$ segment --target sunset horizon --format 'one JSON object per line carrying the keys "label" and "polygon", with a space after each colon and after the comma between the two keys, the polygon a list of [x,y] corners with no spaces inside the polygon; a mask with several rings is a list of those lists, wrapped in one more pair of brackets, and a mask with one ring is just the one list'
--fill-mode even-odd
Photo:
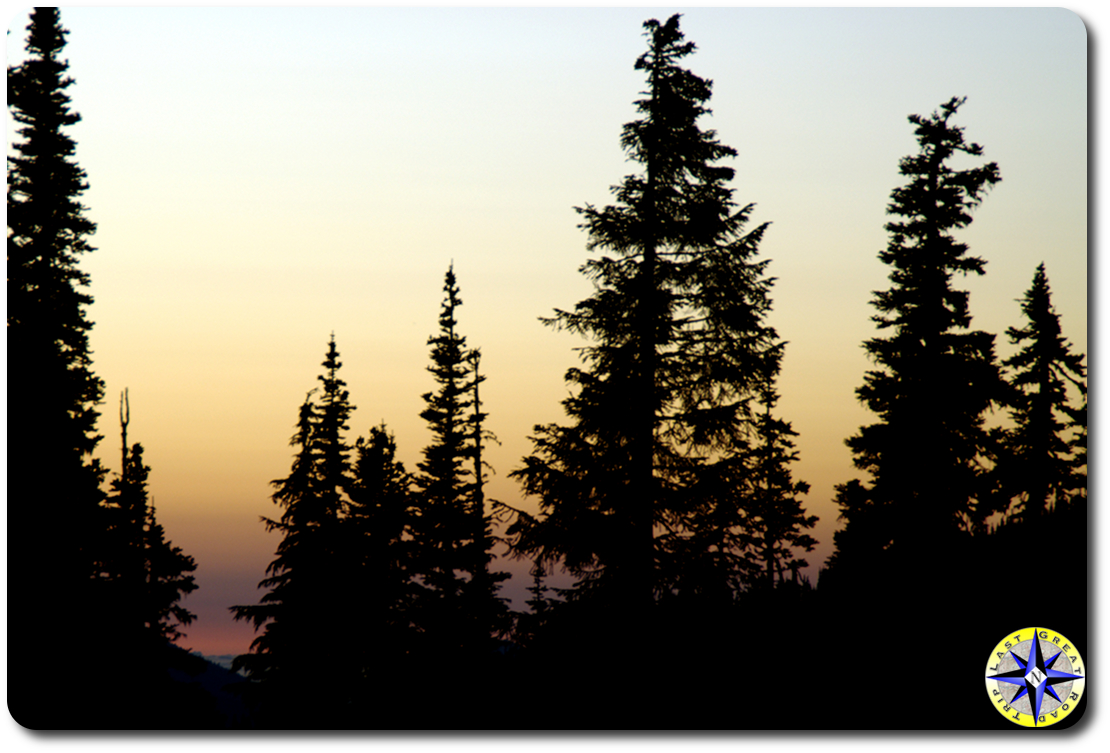
{"label": "sunset horizon", "polygon": [[[342,439],[351,466],[376,427],[384,427],[419,494],[432,494],[430,447],[443,438],[426,415],[438,390],[434,338],[444,338],[445,274],[458,285],[457,334],[481,356],[485,481],[478,499],[503,511],[496,542],[489,568],[511,574],[496,591],[513,613],[528,613],[534,559],[574,549],[528,521],[557,515],[540,501],[570,505],[549,474],[575,475],[555,455],[540,472],[541,437],[557,437],[572,447],[579,436],[543,432],[593,420],[567,413],[567,398],[592,394],[567,371],[594,368],[581,349],[603,345],[601,324],[576,334],[569,314],[598,290],[582,266],[619,248],[598,243],[601,210],[621,203],[615,190],[642,170],[621,129],[639,118],[647,78],[634,64],[661,32],[644,21],[681,17],[681,31],[697,48],[680,64],[712,84],[698,127],[737,152],[721,158],[733,213],[751,205],[743,232],[760,229],[750,262],[770,284],[764,324],[774,330],[771,413],[792,429],[794,460],[784,461],[802,508],[791,524],[816,544],[783,546],[779,579],[815,589],[838,544],[850,482],[874,482],[862,463],[876,451],[847,443],[879,418],[864,400],[865,375],[888,368],[864,344],[893,334],[877,324],[876,300],[898,283],[889,259],[906,163],[925,142],[914,122],[951,125],[973,146],[950,157],[956,171],[984,170],[950,236],[985,266],[952,275],[952,289],[967,292],[970,323],[955,330],[993,334],[993,358],[1008,379],[1020,368],[1001,365],[1025,347],[1007,332],[1027,325],[1025,302],[1042,263],[1063,338],[1088,364],[1088,40],[1081,18],[1066,9],[430,8],[72,8],[61,9],[72,108],[81,121],[66,127],[89,185],[79,198],[96,229],[78,266],[88,276],[91,370],[103,383],[94,455],[107,471],[102,488],[121,480],[121,398],[127,393],[126,444],[141,443],[151,505],[168,542],[195,561],[195,592],[184,591],[179,605],[195,615],[175,644],[208,657],[245,656],[263,631],[231,610],[259,603],[286,529],[267,532],[263,519],[284,515],[274,496],[295,473],[305,405],[327,406],[329,373],[343,379],[351,410]],[[720,438],[687,446],[683,480],[727,455],[732,445]],[[8,72],[27,58],[28,10],[8,25]],[[591,577],[555,568],[545,585],[586,594]],[[747,590],[778,560],[750,543]],[[978,537],[1026,509],[1012,506],[966,524]],[[1086,505],[1086,376],[1067,395],[1083,412],[1083,500]],[[1013,409],[988,400],[985,429],[1015,426]],[[8,163],[20,142],[9,102]],[[655,567],[686,550],[661,544]],[[612,571],[636,584],[618,550]]]}

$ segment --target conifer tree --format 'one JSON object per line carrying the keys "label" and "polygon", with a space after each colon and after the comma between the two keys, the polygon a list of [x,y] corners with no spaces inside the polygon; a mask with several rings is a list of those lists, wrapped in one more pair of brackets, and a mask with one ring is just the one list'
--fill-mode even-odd
{"label": "conifer tree", "polygon": [[[439,319],[439,333],[430,338],[432,365],[428,367],[439,389],[422,395],[427,408],[420,414],[432,430],[433,440],[424,450],[416,481],[419,510],[414,535],[418,549],[418,574],[424,588],[417,617],[434,652],[470,650],[487,642],[500,610],[496,584],[506,576],[490,572],[489,525],[482,488],[481,447],[484,417],[475,395],[480,381],[473,357],[457,327],[456,310],[462,303],[452,264],[445,275],[444,298]],[[472,473],[466,465],[475,464]]]}
{"label": "conifer tree", "polygon": [[951,122],[965,100],[954,97],[929,116],[911,115],[920,152],[900,160],[900,171],[909,183],[893,190],[887,212],[896,218],[885,226],[891,237],[879,260],[892,267],[889,290],[875,292],[873,322],[889,335],[868,340],[863,345],[877,369],[867,372],[856,395],[879,419],[848,440],[856,467],[870,475],[868,482],[856,480],[839,486],[837,499],[847,526],[836,534],[836,549],[829,567],[857,567],[885,571],[877,560],[893,549],[918,567],[962,534],[972,532],[991,512],[989,476],[984,470],[996,450],[984,422],[988,409],[1006,401],[1007,390],[995,359],[993,334],[972,330],[967,293],[952,286],[954,274],[984,274],[985,260],[967,254],[968,247],[954,238],[951,232],[967,226],[986,192],[1001,179],[995,162],[956,171],[948,163],[953,157],[981,157],[982,146],[965,141],[962,129]]}
{"label": "conifer tree", "polygon": [[9,621],[10,661],[9,684],[21,690],[10,697],[12,714],[29,727],[77,725],[91,691],[78,679],[59,689],[54,679],[67,672],[71,653],[59,650],[64,645],[86,654],[115,629],[97,607],[102,582],[95,578],[96,564],[104,555],[106,524],[101,508],[104,470],[91,456],[100,438],[96,433],[97,406],[103,396],[103,383],[93,372],[87,335],[93,323],[87,318],[89,276],[79,268],[80,256],[93,250],[87,239],[96,231],[79,199],[87,187],[86,174],[75,159],[76,144],[66,131],[81,118],[70,108],[68,62],[63,56],[67,33],[56,8],[37,8],[31,13],[26,61],[8,69],[8,106],[18,134],[8,157],[7,325],[8,403],[8,558],[20,566],[8,583],[9,614],[29,616]]}
{"label": "conifer tree", "polygon": [[484,488],[486,469],[490,467],[483,459],[483,449],[486,441],[497,442],[496,435],[484,428],[488,414],[482,411],[480,386],[487,379],[480,371],[480,350],[472,349],[467,356],[471,371],[471,401],[469,446],[473,465],[469,508],[467,514],[471,535],[468,558],[470,578],[464,588],[467,609],[475,615],[476,640],[483,641],[492,634],[506,631],[510,620],[505,599],[498,596],[499,584],[509,577],[508,573],[492,571],[494,537],[493,529],[494,519],[493,507],[487,504]]}
{"label": "conifer tree", "polygon": [[290,443],[297,449],[289,476],[274,481],[273,501],[283,509],[280,519],[262,518],[267,530],[283,534],[275,556],[258,587],[268,590],[257,605],[231,606],[235,620],[249,620],[260,633],[251,644],[251,653],[236,657],[232,668],[245,670],[251,679],[267,684],[272,714],[295,713],[322,725],[339,712],[359,669],[350,663],[351,642],[336,638],[337,618],[345,614],[344,600],[354,597],[346,590],[350,582],[343,569],[348,560],[339,551],[343,540],[341,517],[347,502],[343,489],[351,482],[348,466],[349,449],[342,436],[352,408],[337,372],[341,366],[333,335],[326,356],[319,404],[314,403],[312,390],[300,408],[296,431]]}
{"label": "conifer tree", "polygon": [[141,462],[141,446],[137,444],[133,447],[128,444],[127,430],[130,420],[128,395],[125,389],[120,398],[121,461],[119,475],[110,482],[110,493],[104,501],[105,519],[108,529],[97,567],[100,577],[109,583],[117,603],[109,610],[119,615],[132,629],[146,623],[143,594],[146,580],[146,536],[145,527],[148,503],[146,485],[148,470]]}
{"label": "conifer tree", "polygon": [[[1030,287],[1020,304],[1027,323],[1023,328],[1010,327],[1007,334],[1012,343],[1024,347],[1002,364],[1014,371],[1009,380],[1017,392],[1011,412],[1015,425],[1006,438],[1007,451],[998,473],[1004,490],[1018,497],[1019,516],[1026,521],[1035,520],[1086,486],[1085,472],[1080,476],[1079,469],[1086,465],[1084,436],[1081,454],[1075,442],[1081,432],[1085,435],[1085,406],[1074,408],[1068,401],[1069,384],[1086,398],[1086,373],[1083,354],[1074,354],[1062,333],[1058,315],[1052,305],[1048,280],[1043,262],[1037,269]],[[1074,438],[1067,435],[1082,410],[1083,429]]]}
{"label": "conifer tree", "polygon": [[148,493],[149,466],[144,464],[142,444],[136,443],[130,447],[123,473],[111,483],[113,493],[107,500],[120,512],[120,550],[125,558],[115,577],[127,583],[122,590],[131,600],[124,606],[136,616],[137,624],[144,630],[167,642],[183,637],[182,628],[188,626],[196,616],[181,604],[182,599],[197,588],[193,574],[196,568],[195,560],[166,539],[165,530],[157,520],[155,506]]}
{"label": "conifer tree", "polygon": [[413,540],[411,530],[414,512],[410,476],[396,456],[396,441],[384,424],[371,428],[367,438],[358,438],[355,447],[355,460],[345,523],[345,555],[349,564],[353,613],[352,620],[360,634],[357,663],[367,675],[380,671],[391,656],[396,664],[414,649],[410,618],[416,588],[411,580]]}
{"label": "conifer tree", "polygon": [[420,415],[429,425],[434,440],[424,450],[416,481],[419,498],[419,516],[415,535],[419,549],[419,574],[426,591],[422,601],[420,620],[433,635],[440,626],[451,623],[451,614],[458,614],[464,580],[462,573],[467,569],[466,546],[472,535],[467,514],[470,504],[465,464],[470,454],[467,445],[467,411],[470,407],[466,341],[457,331],[456,308],[462,304],[452,265],[445,276],[444,291],[445,295],[439,318],[439,333],[430,338],[432,365],[428,367],[438,387],[437,391],[423,394],[426,409]]}
{"label": "conifer tree", "polygon": [[333,333],[330,339],[325,360],[322,364],[326,372],[316,377],[323,387],[320,391],[319,420],[316,431],[313,451],[319,465],[321,503],[330,520],[337,518],[343,509],[342,493],[351,484],[350,465],[350,448],[343,435],[349,429],[348,421],[353,408],[350,404],[346,384],[338,375],[341,364]]}
{"label": "conifer tree", "polygon": [[676,580],[671,564],[691,561],[683,552],[693,529],[705,526],[712,507],[710,477],[724,483],[731,477],[719,463],[731,464],[746,451],[753,399],[779,369],[782,345],[765,319],[770,307],[767,261],[755,259],[766,224],[747,229],[754,205],[737,208],[728,185],[735,171],[716,163],[737,153],[697,123],[707,113],[712,83],[678,65],[696,46],[684,39],[677,14],[664,23],[651,19],[644,24],[649,49],[634,65],[647,76],[647,89],[636,103],[640,118],[623,126],[621,145],[640,170],[613,189],[616,203],[601,209],[587,205],[579,210],[589,235],[588,249],[601,253],[581,268],[594,284],[594,293],[570,311],[559,310],[545,323],[585,336],[590,343],[579,350],[585,366],[569,370],[566,379],[575,392],[563,402],[570,424],[536,426],[532,453],[513,475],[540,504],[539,517],[520,513],[510,530],[515,553],[565,567],[578,577],[571,599],[603,591],[612,607],[632,621]]}
{"label": "conifer tree", "polygon": [[763,394],[764,412],[758,417],[755,427],[757,441],[751,452],[744,502],[746,516],[745,527],[758,561],[762,563],[760,581],[771,588],[784,582],[784,572],[789,571],[796,577],[797,569],[809,566],[806,561],[796,556],[798,552],[811,552],[818,541],[804,531],[815,527],[818,517],[805,515],[801,496],[810,491],[807,482],[794,480],[789,465],[797,459],[793,437],[797,436],[790,424],[774,417],[772,411],[779,396],[770,389]]}
{"label": "conifer tree", "polygon": [[259,604],[231,607],[235,619],[249,621],[261,632],[251,643],[251,653],[235,657],[233,670],[244,670],[252,680],[267,681],[278,679],[284,667],[291,669],[294,662],[302,661],[309,648],[296,642],[301,632],[293,622],[305,619],[304,608],[297,601],[309,588],[301,584],[303,560],[312,559],[312,532],[320,526],[321,512],[316,495],[316,464],[312,454],[317,411],[310,392],[301,406],[295,433],[290,444],[297,448],[289,476],[270,483],[277,488],[271,499],[282,508],[281,519],[261,518],[268,532],[278,531],[283,535],[274,559],[266,570],[266,577],[258,586],[267,589]]}
{"label": "conifer tree", "polygon": [[770,383],[762,389],[759,400],[760,412],[751,418],[752,443],[708,465],[699,473],[691,494],[698,502],[698,515],[690,517],[687,532],[672,538],[668,548],[675,561],[670,570],[677,574],[670,590],[688,603],[692,595],[705,607],[723,607],[735,602],[743,592],[754,588],[770,590],[784,581],[784,573],[808,566],[796,553],[812,551],[817,542],[806,531],[814,527],[818,517],[805,515],[802,497],[809,489],[807,482],[794,480],[789,465],[797,460],[793,437],[797,436],[789,423],[772,415],[779,396]]}
{"label": "conifer tree", "polygon": [[[174,641],[185,636],[180,628],[187,627],[195,620],[196,615],[184,607],[180,600],[198,587],[192,574],[196,568],[195,559],[167,539],[164,528],[157,520],[155,504],[152,498],[149,503],[146,524],[146,536],[148,544],[147,565],[148,570],[147,583],[149,603],[148,626],[166,641]],[[132,448],[133,463],[141,466],[141,446],[137,444]],[[149,473],[149,466],[144,470]]]}
{"label": "conifer tree", "polygon": [[105,512],[109,526],[105,558],[100,563],[101,576],[111,583],[116,605],[110,610],[130,624],[130,628],[148,634],[145,640],[153,646],[183,637],[181,630],[195,619],[195,615],[181,604],[182,599],[197,588],[193,574],[196,568],[195,560],[167,540],[164,529],[157,519],[155,507],[148,490],[150,467],[143,462],[143,446],[138,443],[128,446],[127,432],[130,416],[127,390],[121,394],[120,414],[121,434],[121,471],[110,485],[111,492],[105,501]]}
{"label": "conifer tree", "polygon": [[550,590],[544,581],[544,570],[538,562],[534,562],[529,574],[532,576],[532,583],[528,588],[530,597],[525,603],[529,608],[528,612],[516,614],[513,638],[515,643],[527,648],[535,644],[539,635],[545,627],[549,613],[550,601],[546,594]]}

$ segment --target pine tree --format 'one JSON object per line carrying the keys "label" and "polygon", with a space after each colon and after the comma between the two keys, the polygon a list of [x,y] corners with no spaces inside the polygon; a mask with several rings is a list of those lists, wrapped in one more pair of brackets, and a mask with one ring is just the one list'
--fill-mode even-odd
{"label": "pine tree", "polygon": [[268,531],[279,531],[283,537],[259,587],[268,590],[257,605],[231,606],[235,620],[249,620],[260,633],[251,644],[251,653],[236,657],[232,668],[245,670],[250,678],[267,685],[270,712],[285,724],[280,715],[293,714],[314,724],[326,724],[339,713],[360,668],[351,665],[351,640],[337,638],[346,600],[354,598],[348,590],[350,579],[344,569],[348,557],[339,551],[344,540],[341,516],[347,503],[344,491],[351,479],[348,467],[349,449],[342,437],[351,410],[345,385],[337,373],[341,365],[333,336],[323,365],[326,372],[318,378],[324,386],[317,406],[310,392],[302,405],[291,445],[297,448],[289,477],[274,481],[273,501],[283,509],[281,519],[262,518]]}
{"label": "pine tree", "polygon": [[121,459],[119,475],[110,482],[110,493],[103,502],[108,531],[97,566],[100,577],[109,584],[114,604],[108,611],[115,613],[131,630],[145,624],[144,593],[146,578],[146,535],[145,528],[148,504],[146,486],[148,469],[142,464],[140,444],[133,448],[128,444],[127,431],[130,419],[128,397],[125,389],[120,399]]}
{"label": "pine tree", "polygon": [[148,490],[150,467],[143,462],[143,447],[138,442],[128,446],[127,432],[130,416],[127,390],[121,396],[120,414],[121,434],[121,471],[110,484],[111,492],[105,501],[106,516],[109,523],[107,555],[100,563],[101,576],[111,583],[115,606],[110,609],[132,629],[146,634],[143,640],[155,647],[184,637],[181,629],[195,620],[195,615],[181,604],[182,599],[197,588],[193,574],[196,568],[196,561],[166,539],[164,528],[157,520],[155,507]]}
{"label": "pine tree", "polygon": [[960,170],[949,167],[948,161],[958,155],[981,156],[982,147],[965,141],[962,128],[950,122],[965,99],[953,98],[930,116],[910,115],[920,150],[900,161],[900,171],[910,182],[893,190],[887,212],[897,218],[886,225],[891,240],[878,257],[892,268],[890,290],[875,292],[873,321],[890,335],[865,341],[865,350],[878,368],[867,373],[856,395],[879,419],[848,440],[856,467],[870,475],[870,482],[853,481],[839,486],[837,499],[847,526],[836,534],[836,550],[829,567],[856,567],[888,572],[877,560],[892,548],[916,568],[961,536],[975,530],[991,512],[989,478],[984,470],[995,450],[984,420],[988,410],[1006,400],[1007,391],[994,356],[994,335],[972,330],[967,293],[952,287],[954,274],[984,274],[985,262],[952,236],[953,231],[967,226],[987,190],[1001,180],[996,163]]}
{"label": "pine tree", "polygon": [[543,568],[538,562],[534,562],[529,573],[532,577],[532,583],[528,588],[530,597],[525,603],[529,608],[528,612],[516,614],[513,635],[513,639],[515,643],[526,648],[530,648],[535,645],[546,624],[550,608],[551,602],[546,594],[550,590],[544,581],[545,574]]}
{"label": "pine tree", "polygon": [[[9,562],[19,562],[18,577],[9,578],[9,614],[32,616],[9,621],[9,644],[19,648],[11,654],[9,682],[21,692],[11,696],[12,714],[29,727],[78,725],[90,691],[77,680],[59,690],[52,679],[66,672],[73,653],[59,650],[63,645],[86,654],[114,629],[97,607],[101,582],[95,579],[96,562],[104,556],[106,522],[101,509],[104,469],[91,456],[100,438],[96,433],[97,406],[103,396],[103,382],[93,374],[88,339],[89,276],[79,268],[80,256],[93,250],[87,239],[96,230],[79,198],[87,188],[86,175],[75,160],[76,145],[66,130],[81,119],[70,107],[68,63],[62,56],[67,34],[56,8],[36,8],[31,14],[26,61],[8,69],[8,105],[19,135],[8,158],[7,332],[8,380],[8,528]],[[53,708],[60,712],[39,717]]]}
{"label": "pine tree", "polygon": [[290,444],[297,448],[289,477],[271,482],[277,488],[272,498],[283,510],[281,519],[261,518],[268,532],[278,531],[283,534],[274,559],[265,571],[267,576],[258,586],[267,589],[259,604],[231,607],[235,620],[251,621],[256,630],[264,631],[251,642],[251,653],[235,657],[233,670],[244,670],[252,680],[269,681],[279,678],[284,665],[300,660],[308,647],[296,645],[299,630],[291,623],[304,617],[304,609],[297,602],[305,588],[300,582],[302,575],[300,566],[305,559],[311,559],[311,531],[320,525],[320,512],[316,497],[316,465],[312,455],[314,426],[317,421],[317,413],[310,392],[301,407],[295,433]]}
{"label": "pine tree", "polygon": [[[1009,380],[1017,392],[1011,411],[1014,426],[1006,438],[1007,452],[998,470],[1003,489],[1018,497],[1019,515],[1026,521],[1035,520],[1086,486],[1085,471],[1081,476],[1078,470],[1086,464],[1084,436],[1082,451],[1074,444],[1080,433],[1085,434],[1085,407],[1071,407],[1068,397],[1069,383],[1082,395],[1086,396],[1086,373],[1083,354],[1073,354],[1062,332],[1058,315],[1053,308],[1047,276],[1043,262],[1037,269],[1030,288],[1021,302],[1022,311],[1028,322],[1023,328],[1010,327],[1006,332],[1013,345],[1025,345],[1002,365],[1014,370]],[[1075,424],[1081,410],[1083,425],[1076,437],[1069,437],[1068,432]]]}
{"label": "pine tree", "polygon": [[319,420],[315,434],[314,450],[319,466],[321,503],[330,519],[337,518],[343,508],[342,492],[351,484],[350,465],[350,448],[342,436],[349,429],[348,421],[353,408],[350,404],[346,384],[338,375],[341,364],[333,333],[330,339],[325,360],[322,364],[326,372],[316,378],[323,384],[320,393]]}
{"label": "pine tree", "polygon": [[419,510],[415,533],[419,554],[418,574],[426,591],[421,601],[419,621],[432,640],[453,643],[461,638],[455,628],[456,617],[460,612],[465,569],[470,565],[466,557],[466,545],[473,534],[466,514],[471,505],[464,464],[470,455],[467,445],[466,413],[470,406],[466,340],[457,331],[456,308],[462,304],[452,265],[445,276],[444,298],[439,319],[439,334],[430,337],[432,365],[428,367],[438,387],[438,391],[423,394],[426,409],[420,415],[428,424],[433,436],[433,442],[425,447],[416,480]]}
{"label": "pine tree", "polygon": [[356,456],[345,521],[345,552],[350,570],[353,615],[351,619],[360,634],[359,656],[351,658],[367,676],[381,672],[386,665],[398,666],[414,648],[410,614],[416,590],[411,578],[413,541],[411,532],[414,512],[410,476],[396,456],[396,441],[384,424],[371,428],[367,438],[358,438],[355,447]]}
{"label": "pine tree", "polygon": [[752,442],[700,470],[692,495],[698,502],[698,515],[689,517],[689,529],[670,546],[675,562],[670,569],[677,576],[670,590],[688,604],[692,595],[704,606],[724,607],[735,602],[743,592],[753,589],[771,590],[785,581],[785,573],[809,566],[796,552],[811,552],[817,541],[805,531],[814,528],[818,517],[805,515],[802,497],[809,489],[807,482],[794,480],[789,465],[797,460],[793,438],[797,436],[789,423],[772,415],[779,396],[770,383],[762,389],[758,403],[762,410],[751,419]]}
{"label": "pine tree", "polygon": [[726,468],[747,450],[753,398],[778,372],[782,347],[773,328],[766,324],[772,280],[764,276],[767,261],[755,259],[766,224],[747,230],[754,204],[737,209],[727,184],[735,171],[715,163],[737,153],[696,122],[709,112],[710,83],[678,65],[696,46],[684,40],[677,14],[664,23],[652,19],[644,24],[649,49],[634,66],[647,74],[647,91],[636,103],[640,119],[624,125],[621,142],[630,160],[643,169],[613,189],[617,203],[600,210],[588,204],[579,210],[589,235],[588,249],[603,253],[581,267],[596,289],[572,311],[559,310],[545,323],[585,336],[591,343],[580,349],[585,368],[572,368],[566,378],[576,392],[563,403],[571,424],[536,426],[533,452],[513,475],[540,504],[539,517],[520,513],[509,531],[517,555],[538,558],[547,566],[564,566],[579,578],[570,599],[605,593],[605,602],[632,622],[676,580],[675,563],[688,563],[690,531],[705,527],[714,507],[710,494],[724,495],[724,487],[711,488],[708,479],[729,480]]}
{"label": "pine tree", "polygon": [[469,448],[473,465],[469,504],[467,513],[470,536],[468,559],[470,577],[463,590],[467,608],[474,616],[475,641],[480,645],[493,634],[505,632],[509,626],[510,618],[505,599],[498,596],[499,584],[509,577],[508,573],[493,571],[494,517],[493,507],[487,504],[484,488],[486,469],[490,467],[483,459],[483,450],[486,441],[497,442],[496,435],[484,428],[488,414],[481,410],[480,386],[487,379],[480,371],[480,350],[469,351],[467,359],[471,370],[471,400]]}
{"label": "pine tree", "polygon": [[439,390],[422,395],[427,407],[421,414],[433,433],[433,442],[425,448],[416,481],[419,510],[414,532],[418,553],[418,574],[425,590],[419,602],[417,618],[434,652],[469,652],[486,645],[503,611],[496,584],[508,576],[490,571],[491,522],[484,500],[481,449],[485,435],[477,390],[483,378],[477,374],[477,361],[457,328],[456,309],[462,304],[452,264],[445,275],[444,298],[439,319],[439,333],[429,338],[432,362],[429,367]]}
{"label": "pine tree", "polygon": [[[157,521],[155,503],[151,498],[146,523],[146,535],[148,544],[147,563],[148,572],[147,581],[149,608],[148,627],[167,641],[175,641],[185,636],[180,628],[187,627],[197,616],[181,604],[182,598],[198,588],[192,573],[196,570],[195,559],[167,540],[163,526]],[[133,463],[141,465],[141,446],[136,444],[133,449]]]}
{"label": "pine tree", "polygon": [[757,441],[751,452],[743,505],[746,516],[744,529],[750,537],[750,544],[762,566],[759,581],[770,589],[785,582],[784,572],[792,572],[792,580],[796,579],[797,569],[809,566],[806,561],[797,557],[796,552],[811,552],[818,542],[805,531],[814,527],[819,518],[805,515],[801,496],[810,491],[807,482],[794,480],[788,465],[798,459],[792,438],[797,436],[790,424],[773,416],[772,411],[779,398],[774,391],[767,389],[762,400],[764,412],[758,417],[755,428]]}

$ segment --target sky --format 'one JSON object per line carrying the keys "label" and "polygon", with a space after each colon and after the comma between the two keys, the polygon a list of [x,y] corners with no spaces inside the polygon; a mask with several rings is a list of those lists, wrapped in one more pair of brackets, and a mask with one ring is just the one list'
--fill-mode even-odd
{"label": "sky", "polygon": [[[444,273],[452,263],[461,289],[460,332],[481,352],[488,426],[501,441],[486,452],[495,470],[486,495],[534,511],[507,473],[521,466],[533,425],[563,420],[564,376],[583,340],[545,327],[539,320],[591,293],[578,267],[589,258],[575,207],[611,203],[610,188],[633,170],[618,142],[645,82],[633,62],[645,50],[642,21],[683,11],[682,30],[699,47],[685,65],[713,81],[712,114],[701,122],[736,151],[735,202],[756,204],[753,223],[772,223],[759,249],[776,280],[770,322],[787,343],[778,412],[799,433],[794,477],[809,482],[807,513],[820,516],[808,574],[815,583],[837,526],[833,486],[858,477],[843,441],[874,418],[854,398],[868,364],[860,343],[875,335],[871,292],[888,288],[888,269],[876,258],[887,242],[885,210],[901,157],[917,152],[908,114],[929,114],[954,95],[968,97],[955,120],[1003,175],[959,238],[988,263],[985,277],[957,281],[969,292],[974,327],[996,333],[1000,357],[1014,352],[1003,332],[1023,323],[1018,301],[1044,261],[1065,334],[1078,352],[1087,352],[1088,35],[1079,16],[1065,9],[431,8],[112,8],[64,7],[73,107],[84,119],[70,130],[91,186],[82,199],[98,228],[82,267],[92,277],[93,365],[106,385],[98,454],[114,472],[119,466],[118,398],[125,387],[130,397],[129,441],[143,443],[157,515],[170,540],[196,559],[198,589],[183,604],[198,615],[182,644],[211,655],[245,653],[254,630],[231,620],[228,606],[253,603],[278,541],[258,520],[277,513],[269,481],[288,475],[297,409],[316,381],[333,332],[354,407],[349,441],[384,421],[396,436],[400,459],[413,471],[431,437],[421,418],[422,394],[433,390],[427,338],[436,331]],[[11,11],[8,63],[21,59],[28,13]],[[527,563],[503,564],[517,574],[506,592],[523,609]]]}

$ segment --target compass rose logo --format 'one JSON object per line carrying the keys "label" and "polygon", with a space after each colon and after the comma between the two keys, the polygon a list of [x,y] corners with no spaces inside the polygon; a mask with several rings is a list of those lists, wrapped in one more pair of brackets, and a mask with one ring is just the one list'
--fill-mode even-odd
{"label": "compass rose logo", "polygon": [[997,645],[988,662],[986,672],[987,691],[996,709],[1014,723],[1027,727],[1043,727],[1058,723],[1068,716],[1077,706],[1085,687],[1085,666],[1077,648],[1060,633],[1044,628],[1026,628],[1010,634]]}

